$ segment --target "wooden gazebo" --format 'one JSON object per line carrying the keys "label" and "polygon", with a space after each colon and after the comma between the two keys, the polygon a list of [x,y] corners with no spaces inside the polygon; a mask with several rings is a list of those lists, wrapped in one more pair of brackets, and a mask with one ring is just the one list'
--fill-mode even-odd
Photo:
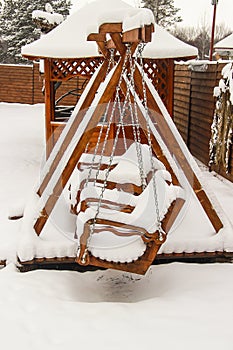
{"label": "wooden gazebo", "polygon": [[231,34],[215,44],[214,47],[216,58],[228,59],[232,59],[233,57],[233,33]]}
{"label": "wooden gazebo", "polygon": [[[101,51],[96,48],[95,43],[86,41],[86,32],[90,26],[90,22],[94,32],[97,27],[103,12],[115,11],[115,15],[118,10],[123,8],[126,12],[133,7],[120,0],[116,1],[99,0],[102,4],[99,6],[100,12],[96,13],[96,7],[95,3],[91,3],[85,6],[69,17],[59,26],[38,40],[22,48],[22,55],[31,60],[40,59],[44,59],[44,75],[46,116],[46,134],[47,156],[49,155],[66,122],[69,111],[76,104],[84,89],[87,83],[95,71],[103,61],[103,55]],[[158,91],[170,114],[172,116],[173,104],[173,74],[174,60],[181,59],[187,59],[197,56],[197,49],[180,41],[163,29],[155,25],[155,32],[152,36],[152,42],[147,45],[143,53],[144,61],[144,69]],[[59,88],[65,82],[69,87],[65,93],[59,95]],[[95,10],[91,9],[95,5]]]}

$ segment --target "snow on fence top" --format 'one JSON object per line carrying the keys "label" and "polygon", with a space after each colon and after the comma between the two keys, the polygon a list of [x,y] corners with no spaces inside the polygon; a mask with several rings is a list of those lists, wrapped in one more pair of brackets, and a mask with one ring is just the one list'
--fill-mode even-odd
{"label": "snow on fence top", "polygon": [[[100,56],[96,43],[87,41],[88,34],[98,32],[99,26],[103,23],[123,23],[123,31],[129,30],[154,23],[154,17],[151,11],[147,9],[141,9],[132,7],[121,0],[97,0],[94,2],[89,3],[71,15],[62,23],[49,33],[45,35],[38,40],[22,48],[22,54],[26,56],[38,57],[67,58],[93,57]],[[192,46],[188,45],[177,39],[161,28],[156,26],[157,33],[153,33],[152,41],[145,50],[144,57],[151,58],[184,57],[197,55],[197,49]]]}

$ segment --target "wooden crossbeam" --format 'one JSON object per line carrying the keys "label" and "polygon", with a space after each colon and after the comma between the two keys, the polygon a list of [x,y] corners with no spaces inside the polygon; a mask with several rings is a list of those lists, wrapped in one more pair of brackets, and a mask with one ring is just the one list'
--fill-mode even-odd
{"label": "wooden crossbeam", "polygon": [[122,27],[122,23],[102,23],[104,24],[100,25],[99,29],[99,33],[111,34],[112,33],[122,33],[123,28]]}

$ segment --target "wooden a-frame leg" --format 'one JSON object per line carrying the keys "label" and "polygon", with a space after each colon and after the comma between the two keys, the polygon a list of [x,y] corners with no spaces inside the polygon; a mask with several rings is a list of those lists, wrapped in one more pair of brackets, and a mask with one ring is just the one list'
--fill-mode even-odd
{"label": "wooden a-frame leg", "polygon": [[77,115],[60,148],[51,164],[51,165],[37,192],[41,197],[53,174],[69,145],[74,135],[82,120],[82,118],[85,114],[87,109],[91,104],[99,87],[101,82],[104,80],[108,66],[108,61],[104,61],[93,83],[92,87],[89,92],[84,101]]}
{"label": "wooden a-frame leg", "polygon": [[[187,159],[180,146],[168,125],[164,117],[162,112],[156,102],[148,86],[145,81],[148,106],[150,110],[150,116],[153,123],[156,123],[156,126],[161,136],[165,142],[171,154],[175,156],[188,181],[193,189],[199,201],[213,226],[217,233],[223,226],[223,225],[218,215],[214,209],[210,201],[202,187],[196,175],[193,171]],[[135,76],[134,78],[138,88],[139,97],[143,99],[143,93],[142,80],[141,73],[136,65],[135,72]],[[169,140],[169,142],[165,141]]]}
{"label": "wooden a-frame leg", "polygon": [[[93,112],[92,117],[89,122],[84,133],[76,145],[71,155],[68,160],[66,165],[63,166],[63,170],[59,178],[56,183],[53,187],[53,194],[49,196],[42,210],[43,215],[38,218],[34,226],[35,230],[38,236],[41,232],[61,193],[68,181],[83,152],[85,151],[86,144],[87,144],[105,109],[105,104],[109,102],[114,94],[115,90],[120,78],[125,59],[126,52],[121,58],[117,65],[117,66],[109,83],[106,87],[100,99],[99,104],[95,108]],[[76,120],[79,120],[80,115],[78,114]],[[52,172],[50,176],[52,176]]]}
{"label": "wooden a-frame leg", "polygon": [[[172,179],[172,183],[175,185],[179,185],[179,182],[165,155],[160,146],[158,142],[152,133],[151,133],[150,137],[151,135],[152,148],[156,156],[165,166],[171,175]],[[147,139],[147,126],[145,118],[142,113],[138,105],[136,107],[137,109],[137,113],[140,125],[143,133],[145,134],[145,135]],[[124,79],[121,86],[122,92],[126,95],[127,88],[127,84],[125,80],[126,79]],[[130,91],[130,99],[133,104],[134,97]]]}

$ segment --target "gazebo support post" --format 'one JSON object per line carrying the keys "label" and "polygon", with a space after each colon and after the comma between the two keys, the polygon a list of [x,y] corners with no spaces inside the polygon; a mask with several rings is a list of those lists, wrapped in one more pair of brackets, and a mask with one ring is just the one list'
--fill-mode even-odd
{"label": "gazebo support post", "polygon": [[53,132],[51,124],[51,121],[54,121],[55,107],[55,97],[54,84],[52,80],[51,79],[51,60],[48,58],[44,60],[44,64],[45,84],[45,117],[46,139],[46,159],[47,159],[51,152],[53,147]]}

